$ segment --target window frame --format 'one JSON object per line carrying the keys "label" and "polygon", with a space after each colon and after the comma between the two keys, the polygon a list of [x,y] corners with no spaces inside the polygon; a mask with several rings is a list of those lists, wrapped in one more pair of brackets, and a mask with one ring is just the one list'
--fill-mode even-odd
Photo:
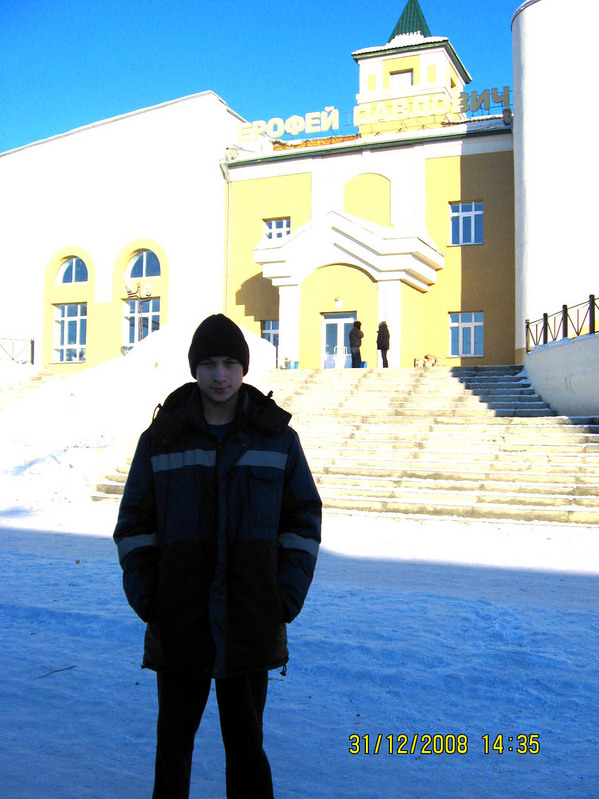
{"label": "window frame", "polygon": [[[134,252],[128,260],[125,275],[125,280],[144,280],[150,278],[160,277],[162,273],[162,269],[160,260],[156,253],[151,250],[146,248],[142,248]],[[157,273],[150,269],[152,273],[148,273],[148,254],[155,258],[158,269]],[[137,266],[138,260],[141,255],[142,259],[142,275],[132,275],[133,271]]]}
{"label": "window frame", "polygon": [[[484,357],[484,312],[480,311],[456,311],[449,313],[449,358],[480,358]],[[454,352],[454,331],[457,331],[457,348],[458,352]],[[466,331],[468,331],[469,338],[468,347],[464,346],[467,340]],[[476,336],[478,331],[481,336]],[[452,317],[458,317],[457,321]],[[471,317],[470,319],[463,317]],[[481,349],[477,352],[477,348]],[[471,351],[464,351],[467,349]]]}
{"label": "window frame", "polygon": [[[450,202],[449,238],[450,246],[463,246],[484,245],[484,202],[480,200]],[[470,235],[465,235],[467,230]]]}
{"label": "window frame", "polygon": [[[69,285],[85,283],[89,281],[89,270],[84,260],[77,256],[72,255],[65,258],[61,261],[56,274],[56,285]],[[82,266],[86,277],[77,280],[77,274]],[[64,280],[70,268],[71,272],[71,280]]]}
{"label": "window frame", "polygon": [[261,320],[260,324],[261,326],[261,338],[265,339],[275,347],[275,355],[278,362],[279,340],[279,320]]}
{"label": "window frame", "polygon": [[394,70],[389,72],[389,89],[393,90],[404,89],[411,89],[414,85],[414,68],[402,69]]}
{"label": "window frame", "polygon": [[122,354],[127,354],[139,341],[143,340],[160,329],[160,297],[134,297],[123,300],[123,315]]}
{"label": "window frame", "polygon": [[[81,363],[86,361],[87,333],[87,302],[76,303],[54,303],[53,363]],[[75,342],[68,342],[70,336],[69,332],[73,323],[75,324]],[[67,313],[69,308],[77,308],[75,315]],[[76,357],[67,357],[67,352],[74,350]]]}
{"label": "window frame", "polygon": [[[270,241],[284,238],[290,235],[290,217],[286,216],[287,217],[275,217],[263,219],[264,225],[264,237]],[[281,227],[275,223],[282,223]]]}

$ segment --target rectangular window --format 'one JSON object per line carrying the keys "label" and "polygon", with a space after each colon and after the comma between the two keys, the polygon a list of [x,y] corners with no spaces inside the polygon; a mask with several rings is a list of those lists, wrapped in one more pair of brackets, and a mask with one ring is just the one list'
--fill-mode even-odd
{"label": "rectangular window", "polygon": [[482,357],[484,353],[484,313],[480,312],[468,313],[450,313],[450,356],[457,357]]}
{"label": "rectangular window", "polygon": [[275,346],[278,355],[279,331],[279,320],[267,320],[261,322],[261,337],[265,339]]}
{"label": "rectangular window", "polygon": [[86,358],[87,308],[87,303],[73,303],[71,304],[63,304],[54,306],[54,358],[56,362],[83,362]]}
{"label": "rectangular window", "polygon": [[159,329],[160,325],[160,297],[144,299],[131,299],[124,302],[123,344],[122,351],[124,355],[138,342]]}
{"label": "rectangular window", "polygon": [[404,71],[390,72],[389,75],[389,85],[390,89],[399,89],[413,86],[413,70],[402,70]]}
{"label": "rectangular window", "polygon": [[266,239],[278,239],[290,235],[290,217],[267,219],[264,220],[265,226],[265,235]]}
{"label": "rectangular window", "polygon": [[450,240],[452,245],[460,245],[483,244],[483,202],[470,202],[466,203],[450,203]]}
{"label": "rectangular window", "polygon": [[271,343],[275,348],[275,360],[278,367],[279,343],[279,320],[266,320],[261,322],[261,337]]}

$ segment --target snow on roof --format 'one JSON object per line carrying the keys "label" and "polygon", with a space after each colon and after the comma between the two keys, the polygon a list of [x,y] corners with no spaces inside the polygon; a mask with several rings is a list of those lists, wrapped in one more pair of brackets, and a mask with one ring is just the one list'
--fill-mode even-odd
{"label": "snow on roof", "polygon": [[389,50],[390,51],[402,48],[416,46],[424,44],[434,45],[449,41],[448,37],[426,37],[420,32],[410,32],[412,33],[400,34],[384,45],[360,49],[352,53],[353,57]]}

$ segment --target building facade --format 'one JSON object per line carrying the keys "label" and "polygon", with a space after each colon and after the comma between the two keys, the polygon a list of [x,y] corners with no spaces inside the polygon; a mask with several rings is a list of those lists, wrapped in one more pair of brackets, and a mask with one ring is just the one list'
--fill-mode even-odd
{"label": "building facade", "polygon": [[225,186],[219,163],[224,143],[235,138],[242,119],[210,91],[106,121],[0,155],[0,213],[3,223],[0,235],[3,287],[0,297],[0,339],[35,338],[36,364],[53,371],[70,373],[122,355],[145,336],[172,321],[192,327],[197,319],[222,307],[225,253]]}
{"label": "building facade", "polygon": [[[355,319],[361,321],[364,334],[362,358],[370,366],[377,366],[376,332],[380,321],[386,321],[391,331],[390,365],[409,366],[431,354],[448,365],[514,363],[514,241],[513,154],[511,111],[467,119],[457,101],[470,77],[446,37],[431,37],[418,3],[409,2],[387,45],[354,52],[360,71],[355,117],[359,133],[353,137],[273,144],[271,153],[245,157],[235,150],[227,165],[229,243],[227,269],[226,311],[244,326],[259,332],[278,326],[279,359],[308,368],[326,368],[350,364],[348,333]],[[493,94],[504,102],[510,89]]]}
{"label": "building facade", "polygon": [[[410,366],[431,354],[447,365],[512,363],[516,360],[515,323],[514,158],[509,88],[468,95],[470,76],[447,38],[431,35],[417,0],[409,0],[387,44],[354,52],[358,73],[354,135],[286,138],[283,120],[249,124],[210,91],[87,127],[0,155],[0,205],[5,223],[0,239],[4,269],[0,319],[0,338],[35,338],[38,365],[53,371],[71,372],[127,353],[136,343],[167,324],[192,328],[206,315],[223,310],[244,328],[273,342],[280,362],[313,369],[349,366],[348,330],[359,319],[364,332],[362,361],[377,366],[376,333],[379,322],[386,321],[391,332],[390,365]],[[303,127],[326,132],[334,114],[306,115]],[[477,116],[467,116],[467,105],[480,108]]]}

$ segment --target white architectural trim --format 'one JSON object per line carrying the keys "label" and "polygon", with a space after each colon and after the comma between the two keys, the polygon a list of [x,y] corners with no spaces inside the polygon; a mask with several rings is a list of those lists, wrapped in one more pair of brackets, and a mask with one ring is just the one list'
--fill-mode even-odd
{"label": "white architectural trim", "polygon": [[300,285],[316,268],[334,264],[344,264],[361,269],[366,272],[376,281],[402,281],[422,292],[426,292],[436,281],[436,272],[444,267],[444,258],[426,234],[404,226],[384,227],[344,213],[330,211],[320,217],[309,222],[284,239],[272,240],[262,240],[254,249],[254,261],[261,266],[264,277],[269,278],[275,286]]}
{"label": "white architectural trim", "polygon": [[279,290],[279,362],[286,358],[292,362],[299,361],[300,331],[300,285],[280,285]]}

